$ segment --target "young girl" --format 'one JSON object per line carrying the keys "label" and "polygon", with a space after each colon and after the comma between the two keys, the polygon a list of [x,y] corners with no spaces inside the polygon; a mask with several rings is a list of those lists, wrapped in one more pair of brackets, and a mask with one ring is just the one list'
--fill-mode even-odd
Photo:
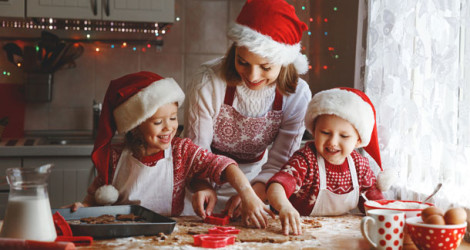
{"label": "young girl", "polygon": [[[227,181],[237,190],[242,198],[244,217],[250,220],[259,227],[265,227],[267,219],[264,204],[255,194],[248,181],[238,167],[235,161],[226,157],[213,154],[192,143],[190,139],[183,139],[175,137],[178,126],[177,111],[184,99],[184,95],[178,84],[172,78],[165,78],[150,72],[139,72],[111,81],[106,94],[100,119],[98,132],[92,156],[98,175],[88,190],[88,194],[82,203],[76,203],[72,205],[72,211],[82,206],[87,206],[117,204],[139,204],[165,216],[177,216],[182,212],[184,204],[185,187],[192,178],[208,178],[213,182],[219,185]],[[125,143],[111,145],[111,141],[116,129],[118,133],[125,134]]]}
{"label": "young girl", "polygon": [[364,193],[368,199],[376,200],[384,198],[382,192],[376,185],[376,177],[370,168],[368,159],[353,150],[362,146],[382,169],[375,120],[375,109],[367,96],[359,90],[348,88],[336,88],[317,93],[309,104],[305,121],[306,127],[313,135],[314,141],[308,143],[294,154],[281,170],[270,179],[268,183],[267,195],[271,206],[278,211],[284,234],[288,235],[290,227],[294,234],[302,234],[300,216],[326,216],[343,214],[358,206],[360,193]]}
{"label": "young girl", "polygon": [[[185,109],[184,136],[189,138],[202,147],[215,153],[225,155],[236,160],[239,166],[251,183],[257,194],[262,200],[266,200],[265,184],[282,166],[299,147],[305,128],[303,121],[307,105],[311,98],[311,92],[307,83],[298,76],[308,70],[307,58],[300,52],[302,33],[307,29],[307,25],[299,20],[293,7],[284,0],[247,0],[236,20],[228,32],[228,36],[233,42],[225,57],[208,62],[203,65],[192,81]],[[226,185],[216,187],[218,200],[215,211],[220,211],[226,208],[230,216],[233,211],[237,217],[240,198],[234,190]]]}

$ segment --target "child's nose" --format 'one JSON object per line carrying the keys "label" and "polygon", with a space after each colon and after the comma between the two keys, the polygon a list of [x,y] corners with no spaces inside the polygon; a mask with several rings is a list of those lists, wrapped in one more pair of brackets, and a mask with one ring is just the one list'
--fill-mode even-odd
{"label": "child's nose", "polygon": [[331,136],[330,136],[328,141],[331,146],[337,146],[338,144],[339,139],[338,136],[333,135]]}

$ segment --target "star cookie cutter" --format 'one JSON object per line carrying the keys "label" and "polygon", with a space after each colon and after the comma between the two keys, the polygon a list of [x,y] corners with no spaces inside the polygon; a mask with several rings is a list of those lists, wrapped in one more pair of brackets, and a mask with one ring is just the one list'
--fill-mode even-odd
{"label": "star cookie cutter", "polygon": [[197,235],[193,235],[194,245],[195,246],[199,246],[205,248],[219,248],[234,244],[236,236],[234,235],[226,235],[206,234],[201,234]]}

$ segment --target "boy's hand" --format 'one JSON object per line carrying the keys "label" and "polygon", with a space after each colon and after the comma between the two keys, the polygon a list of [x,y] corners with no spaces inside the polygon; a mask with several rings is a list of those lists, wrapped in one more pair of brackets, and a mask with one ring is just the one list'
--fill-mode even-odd
{"label": "boy's hand", "polygon": [[210,188],[206,188],[195,192],[193,195],[192,199],[192,203],[193,209],[197,215],[204,219],[207,216],[211,215],[213,211],[217,201],[217,195],[214,189]]}
{"label": "boy's hand", "polygon": [[244,224],[248,226],[248,225],[252,224],[259,228],[266,228],[268,224],[268,219],[266,213],[270,215],[272,218],[276,218],[273,212],[267,208],[267,207],[261,200],[254,192],[248,192],[242,196],[242,203],[241,201],[242,209],[242,217]]}
{"label": "boy's hand", "polygon": [[283,206],[279,212],[279,216],[282,226],[282,230],[284,235],[289,235],[289,229],[291,229],[293,233],[293,235],[298,235],[302,234],[302,225],[299,213],[298,212],[294,207],[290,206]]}

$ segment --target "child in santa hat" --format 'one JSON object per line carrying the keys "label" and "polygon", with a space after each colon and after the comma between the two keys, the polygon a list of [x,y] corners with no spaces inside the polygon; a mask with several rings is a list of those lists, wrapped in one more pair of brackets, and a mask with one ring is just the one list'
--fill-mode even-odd
{"label": "child in santa hat", "polygon": [[326,216],[341,215],[357,207],[362,208],[360,193],[364,193],[368,199],[375,200],[384,198],[382,192],[389,187],[386,183],[378,187],[374,173],[370,168],[368,159],[358,153],[354,149],[362,147],[377,163],[382,168],[377,136],[377,132],[374,107],[368,97],[361,91],[350,88],[335,88],[317,93],[309,103],[305,121],[306,127],[313,136],[315,141],[309,142],[294,154],[281,170],[270,179],[267,185],[267,194],[271,206],[278,211],[283,229],[283,233],[287,235],[290,228],[294,234],[301,234],[301,223],[300,216]]}
{"label": "child in santa hat", "polygon": [[[301,140],[305,131],[304,120],[306,109],[312,95],[308,85],[299,75],[308,72],[308,62],[306,56],[301,53],[301,40],[303,32],[307,30],[307,25],[298,18],[295,12],[295,8],[284,0],[247,0],[237,18],[228,31],[228,37],[233,43],[226,55],[203,64],[191,83],[185,109],[184,136],[190,138],[197,144],[216,153],[235,159],[260,198],[266,202],[266,191],[265,184],[283,165],[300,146]],[[215,211],[226,210],[228,214],[236,217],[239,213],[240,196],[230,186],[217,186],[217,203]]]}
{"label": "child in santa hat", "polygon": [[[188,139],[174,137],[178,127],[177,115],[178,107],[182,105],[185,96],[178,84],[171,78],[165,78],[150,72],[139,72],[124,76],[111,82],[106,93],[100,118],[97,136],[92,154],[92,159],[99,174],[88,190],[88,194],[83,202],[71,205],[73,211],[82,206],[88,206],[118,204],[139,204],[158,213],[168,216],[177,216],[183,211],[185,187],[194,178],[207,178],[218,185],[228,181],[239,193],[243,200],[244,210],[244,216],[250,219],[255,225],[265,227],[267,220],[264,203],[258,198],[244,175],[233,160],[224,156],[219,156],[201,148]],[[121,134],[125,134],[125,143],[111,144],[111,140],[116,131]]]}

